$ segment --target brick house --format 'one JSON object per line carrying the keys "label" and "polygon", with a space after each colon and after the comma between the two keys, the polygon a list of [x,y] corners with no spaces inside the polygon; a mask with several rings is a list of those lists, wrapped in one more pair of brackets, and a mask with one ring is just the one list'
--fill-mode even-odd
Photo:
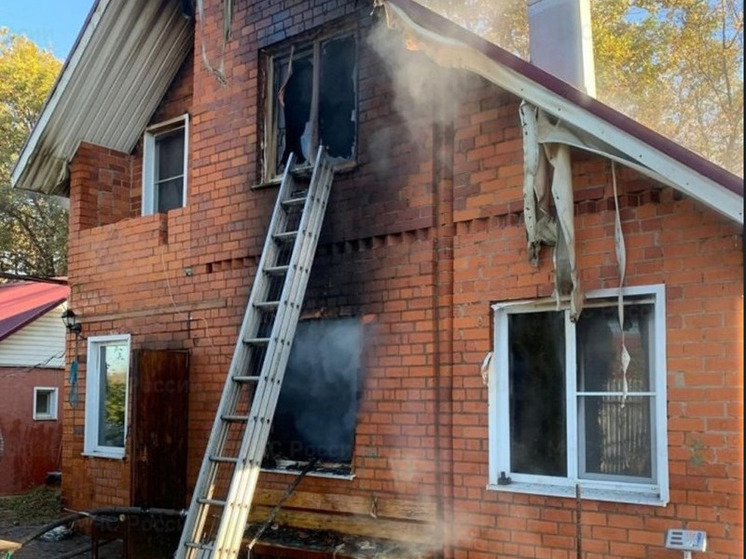
{"label": "brick house", "polygon": [[255,550],[262,556],[364,557],[373,550],[394,557],[586,557],[675,557],[682,552],[664,549],[665,533],[671,527],[706,531],[711,559],[743,556],[743,180],[610,109],[571,85],[454,25],[409,0],[363,1],[233,2],[190,3],[98,0],[13,173],[13,185],[70,197],[70,307],[81,317],[87,348],[78,387],[86,405],[65,410],[62,485],[66,504],[77,509],[123,504],[184,508],[195,483],[263,245],[283,165],[292,150],[302,162],[321,140],[337,164],[331,196],[251,518],[255,524],[265,520],[305,462],[317,460]]}
{"label": "brick house", "polygon": [[65,373],[65,328],[61,319],[69,292],[64,279],[53,281],[10,281],[0,284],[0,473],[0,496],[19,494],[44,484],[51,472],[58,472],[61,459],[62,409],[61,394]]}

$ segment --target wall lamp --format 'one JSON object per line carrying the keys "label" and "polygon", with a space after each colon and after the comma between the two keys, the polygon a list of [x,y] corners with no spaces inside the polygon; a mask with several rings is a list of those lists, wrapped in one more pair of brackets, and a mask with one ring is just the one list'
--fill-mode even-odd
{"label": "wall lamp", "polygon": [[76,314],[69,308],[65,310],[61,316],[61,318],[67,330],[77,335],[81,334],[82,326],[77,320]]}

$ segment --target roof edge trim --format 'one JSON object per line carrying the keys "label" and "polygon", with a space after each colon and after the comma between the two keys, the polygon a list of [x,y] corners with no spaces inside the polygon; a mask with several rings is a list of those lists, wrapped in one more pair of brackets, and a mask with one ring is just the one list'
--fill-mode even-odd
{"label": "roof edge trim", "polygon": [[[454,27],[454,34],[466,34],[475,40],[481,41],[500,54],[500,58],[491,56],[463,40],[427,28],[415,21],[402,4],[412,4],[406,0],[376,0],[376,5],[384,7],[388,27],[400,32],[407,48],[421,51],[440,66],[470,71],[540,108],[560,120],[585,131],[602,143],[614,146],[630,160],[636,162],[635,168],[650,177],[688,195],[728,218],[743,225],[743,191],[732,184],[738,177],[681,146],[664,138],[658,138],[671,145],[669,150],[661,149],[626,129],[631,126],[651,136],[660,135],[525,61],[447,20],[420,5],[412,6],[412,10],[426,14],[444,25],[449,24]],[[702,173],[668,152],[678,150],[695,160],[704,168]],[[618,122],[612,122],[609,115],[621,123],[629,121],[630,126],[620,127]]]}
{"label": "roof edge trim", "polygon": [[33,309],[29,313],[29,317],[8,330],[4,332],[0,333],[0,340],[1,342],[20,330],[31,324],[40,318],[53,310],[65,302],[68,299],[65,297],[51,302]]}
{"label": "roof edge trim", "polygon": [[48,122],[65,92],[66,86],[70,81],[105,11],[111,0],[98,0],[88,15],[84,29],[77,39],[71,56],[69,56],[57,81],[54,86],[32,131],[22,149],[19,157],[14,166],[11,176],[11,187],[15,188],[30,158],[34,152]]}

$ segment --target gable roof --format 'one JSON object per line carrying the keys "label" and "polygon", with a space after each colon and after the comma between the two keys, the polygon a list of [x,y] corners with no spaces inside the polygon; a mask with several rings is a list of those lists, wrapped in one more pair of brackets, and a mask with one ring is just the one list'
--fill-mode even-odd
{"label": "gable roof", "polygon": [[22,281],[0,285],[0,341],[39,318],[65,301],[71,292],[69,286],[55,283],[47,283]]}
{"label": "gable roof", "polygon": [[182,63],[192,47],[193,21],[182,14],[180,0],[96,0],[29,137],[13,170],[11,181],[13,187],[59,195],[68,195],[68,165],[80,143],[84,141],[126,153],[131,152]]}
{"label": "gable roof", "polygon": [[661,183],[687,194],[723,215],[743,225],[743,179],[635,121],[552,75],[411,0],[375,0],[376,5],[383,5],[389,26],[402,32],[407,48],[422,51],[441,66],[467,70],[477,74],[553,116],[558,122],[552,131],[555,140],[602,154],[633,168]]}

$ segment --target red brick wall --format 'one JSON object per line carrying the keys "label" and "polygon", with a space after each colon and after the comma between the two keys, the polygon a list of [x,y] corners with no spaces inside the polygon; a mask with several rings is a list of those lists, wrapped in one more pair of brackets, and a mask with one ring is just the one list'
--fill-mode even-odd
{"label": "red brick wall", "polygon": [[78,149],[73,167],[71,169],[71,181],[79,185],[79,190],[71,201],[70,216],[70,227],[79,230],[102,226],[119,221],[129,216],[130,192],[132,182],[131,175],[131,159],[130,155],[82,142]]}
{"label": "red brick wall", "polygon": [[[490,302],[550,295],[553,278],[548,250],[537,269],[528,264],[522,214],[522,149],[517,99],[480,80],[461,76],[454,117],[436,124],[435,104],[420,103],[415,115],[399,106],[393,75],[367,43],[361,40],[359,67],[358,166],[336,177],[304,310],[331,315],[373,315],[372,334],[365,347],[366,380],[356,434],[353,481],[306,477],[299,491],[380,500],[419,500],[431,506],[430,522],[419,526],[421,539],[439,547],[444,536],[447,556],[468,559],[503,557],[575,558],[578,529],[586,559],[598,557],[675,557],[662,549],[666,528],[684,526],[709,532],[708,558],[733,559],[742,555],[743,250],[741,229],[695,202],[618,166],[619,200],[627,247],[627,285],[667,284],[670,504],[663,508],[583,500],[577,517],[575,500],[486,491],[488,462],[487,393],[478,368],[491,347]],[[191,350],[189,478],[194,483],[264,240],[276,188],[251,189],[260,180],[260,49],[346,15],[358,19],[361,38],[371,29],[370,6],[347,2],[301,3],[285,10],[276,2],[237,2],[232,38],[222,51],[219,1],[207,2],[204,32],[197,33],[192,65],[174,84],[153,122],[189,111],[191,116],[188,206],[162,215],[139,217],[139,154],[131,156],[130,217],[119,220],[85,214],[83,201],[98,190],[90,151],[81,151],[73,164],[71,204],[81,209],[71,228],[70,255],[71,307],[83,314],[85,335],[130,332],[134,347],[171,347]],[[585,290],[617,286],[610,163],[600,157],[573,152],[579,270]],[[65,495],[72,507],[127,501],[129,483],[128,462],[82,458],[82,406],[77,407],[65,432]],[[223,63],[228,83],[220,83],[201,60],[202,41],[213,66]],[[279,474],[262,474],[262,488],[284,489],[290,479]]]}
{"label": "red brick wall", "polygon": [[[0,473],[0,496],[20,493],[43,484],[49,472],[60,471],[60,445],[62,418],[62,388],[64,373],[61,369],[18,368],[0,367],[0,384],[3,388],[0,392]],[[34,398],[34,387],[58,387],[58,416],[56,420],[33,420]]]}
{"label": "red brick wall", "polygon": [[[63,497],[69,505],[80,508],[128,504],[130,497],[130,465],[128,460],[82,457],[84,438],[84,407],[87,337],[120,333],[132,333],[132,348],[189,348],[185,340],[190,329],[190,321],[179,305],[184,302],[185,255],[190,252],[185,244],[189,239],[189,216],[184,208],[166,214],[141,216],[142,140],[129,155],[82,142],[71,165],[70,207],[69,274],[71,289],[70,307],[82,317],[84,339],[78,341],[80,402],[74,409],[65,403],[68,420],[63,430]],[[189,55],[152,118],[151,124],[190,112],[192,77],[192,59]],[[75,355],[75,348],[68,339],[68,355]]]}

